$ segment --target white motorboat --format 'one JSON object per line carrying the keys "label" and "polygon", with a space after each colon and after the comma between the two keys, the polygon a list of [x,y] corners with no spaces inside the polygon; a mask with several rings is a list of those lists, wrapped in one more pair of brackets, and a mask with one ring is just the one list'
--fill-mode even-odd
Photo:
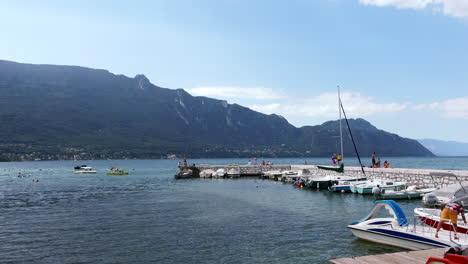
{"label": "white motorboat", "polygon": [[211,178],[213,173],[214,173],[214,171],[210,169],[206,169],[206,170],[201,171],[199,175],[200,175],[200,178]]}
{"label": "white motorboat", "polygon": [[87,166],[83,167],[79,167],[81,168],[76,170],[75,169],[74,174],[94,174],[96,173],[96,169],[95,171],[92,167],[88,167]]}
{"label": "white motorboat", "polygon": [[350,191],[353,193],[357,193],[357,186],[360,185],[365,184],[369,181],[365,180],[367,181],[359,181],[351,182],[350,185]]}
{"label": "white motorboat", "polygon": [[175,179],[188,179],[193,178],[193,170],[189,169],[184,169],[180,170],[177,174],[174,175]]}
{"label": "white motorboat", "polygon": [[[459,239],[455,242],[452,238],[454,233],[443,229],[439,231],[439,238],[435,238],[435,228],[429,226],[416,224],[410,225],[403,211],[397,203],[391,200],[382,200],[375,202],[371,212],[364,218],[348,226],[351,230],[354,236],[362,239],[412,250],[421,250],[442,247],[451,247],[464,246],[468,245],[468,235],[458,233]],[[375,218],[378,212],[382,208],[386,208],[393,217],[381,218]]]}
{"label": "white motorboat", "polygon": [[284,173],[278,170],[274,170],[270,171],[267,171],[263,173],[268,176],[268,178],[272,180],[276,180],[281,179],[281,178],[283,174]]}
{"label": "white motorboat", "polygon": [[432,192],[438,189],[436,188],[419,188],[419,189],[414,186],[409,186],[407,189],[398,191],[394,190],[387,190],[378,197],[377,198],[377,199],[388,200],[392,200],[421,199],[424,194]]}
{"label": "white motorboat", "polygon": [[284,182],[292,182],[296,181],[299,177],[298,176],[298,171],[283,171],[283,173],[281,177],[281,181]]}
{"label": "white motorboat", "polygon": [[331,188],[334,184],[336,184],[340,181],[348,181],[346,182],[359,181],[365,180],[368,178],[358,178],[350,176],[334,175],[330,175],[326,176],[314,178],[310,181],[308,183],[305,187],[316,189],[327,189]]}
{"label": "white motorboat", "polygon": [[226,174],[227,177],[234,178],[239,178],[240,176],[240,169],[239,167],[236,167],[232,168],[228,169],[228,170]]}
{"label": "white motorboat", "polygon": [[360,184],[367,182],[365,181],[353,181],[339,180],[329,188],[330,191],[339,192],[352,192],[351,187]]}
{"label": "white motorboat", "polygon": [[446,203],[452,200],[456,199],[460,199],[460,202],[464,205],[468,205],[468,184],[463,184],[456,183],[458,184],[452,184],[440,189],[424,195],[423,198],[423,202],[425,206],[440,206],[442,203]]}
{"label": "white motorboat", "polygon": [[225,170],[221,168],[219,169],[212,174],[212,177],[215,178],[223,178],[226,174]]}
{"label": "white motorboat", "polygon": [[406,188],[406,182],[396,182],[384,180],[370,180],[362,184],[359,184],[355,186],[355,191],[360,194],[372,194],[372,189],[378,185],[381,190],[391,190],[396,191],[405,190]]}

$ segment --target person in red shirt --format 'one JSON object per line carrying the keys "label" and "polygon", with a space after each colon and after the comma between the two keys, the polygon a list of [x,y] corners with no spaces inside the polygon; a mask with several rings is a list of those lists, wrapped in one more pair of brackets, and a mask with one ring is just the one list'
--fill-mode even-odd
{"label": "person in red shirt", "polygon": [[436,230],[435,237],[438,238],[438,233],[441,228],[443,223],[448,221],[450,220],[454,228],[454,239],[458,239],[457,234],[457,228],[458,214],[461,214],[463,220],[466,225],[467,222],[464,213],[464,209],[462,205],[456,202],[449,202],[443,208],[438,226]]}

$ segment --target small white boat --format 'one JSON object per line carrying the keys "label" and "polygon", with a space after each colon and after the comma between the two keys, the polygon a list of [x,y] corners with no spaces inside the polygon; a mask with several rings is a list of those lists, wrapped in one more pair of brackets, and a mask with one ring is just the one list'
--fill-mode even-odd
{"label": "small white boat", "polygon": [[94,174],[96,173],[96,169],[95,171],[92,167],[80,167],[80,169],[74,171],[74,174]]}
{"label": "small white boat", "polygon": [[228,169],[228,170],[226,174],[227,177],[234,178],[239,178],[240,176],[240,169],[239,167],[236,167],[232,168]]}
{"label": "small white boat", "polygon": [[438,189],[436,188],[424,188],[420,189],[412,188],[410,188],[415,186],[411,186],[404,190],[398,191],[394,190],[390,190],[386,191],[380,195],[377,199],[390,200],[421,199],[424,195],[424,194],[432,192]]}
{"label": "small white boat", "polygon": [[423,202],[425,206],[439,206],[443,203],[446,203],[452,200],[457,199],[461,199],[460,202],[465,205],[468,205],[468,184],[462,184],[464,185],[458,184],[452,184],[445,187],[424,195]]}
{"label": "small white boat", "polygon": [[[435,228],[424,225],[410,225],[403,211],[397,203],[391,200],[383,200],[375,202],[371,212],[364,218],[348,226],[351,230],[354,236],[362,239],[412,250],[421,250],[442,247],[449,247],[464,246],[468,245],[468,235],[458,233],[459,240],[456,243],[451,240],[454,234],[450,231],[444,230],[439,230],[439,238],[435,238]],[[374,218],[381,208],[386,208],[393,217],[381,218]]]}
{"label": "small white boat", "polygon": [[213,173],[214,173],[214,171],[210,169],[206,169],[206,170],[201,171],[199,175],[200,175],[200,178],[211,178]]}
{"label": "small white boat", "polygon": [[357,193],[357,186],[360,185],[365,184],[369,181],[356,181],[351,183],[350,184],[350,191],[353,193]]}
{"label": "small white boat", "polygon": [[284,182],[293,182],[298,179],[298,171],[283,171],[283,173],[281,177],[281,181]]}
{"label": "small white boat", "polygon": [[368,181],[365,183],[356,185],[355,188],[356,192],[360,194],[372,194],[372,189],[378,185],[381,190],[386,190],[384,191],[391,190],[398,191],[407,189],[406,188],[406,182],[402,182],[384,181]]}
{"label": "small white boat", "polygon": [[321,177],[313,178],[306,185],[307,188],[318,189],[327,189],[331,188],[335,183],[336,185],[340,181],[344,182],[345,181],[349,182],[356,181],[356,182],[366,180],[366,178],[358,178],[350,176],[336,175],[330,175]]}
{"label": "small white boat", "polygon": [[329,189],[330,191],[339,192],[352,192],[352,187],[359,184],[365,183],[367,181],[345,181],[341,180],[336,183],[332,185]]}
{"label": "small white boat", "polygon": [[190,169],[182,169],[184,170],[180,170],[179,173],[175,174],[175,179],[186,179],[193,178],[193,171]]}
{"label": "small white boat", "polygon": [[223,178],[226,174],[225,170],[221,168],[222,169],[219,169],[212,174],[212,177],[215,178]]}
{"label": "small white boat", "polygon": [[283,171],[282,174],[282,176],[294,176],[298,175],[298,172],[297,171],[287,170],[288,171]]}
{"label": "small white boat", "polygon": [[273,170],[275,171],[267,171],[263,173],[268,176],[268,178],[273,180],[277,180],[281,178],[283,174],[284,173],[278,170]]}

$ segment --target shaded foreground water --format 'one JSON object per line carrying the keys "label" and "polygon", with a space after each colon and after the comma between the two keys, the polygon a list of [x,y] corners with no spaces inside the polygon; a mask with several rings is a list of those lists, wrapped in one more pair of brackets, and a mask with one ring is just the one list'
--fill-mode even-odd
{"label": "shaded foreground water", "polygon": [[[402,249],[356,240],[345,226],[365,216],[373,202],[372,197],[349,194],[339,194],[320,191],[300,190],[291,185],[253,178],[230,180],[174,180],[176,160],[121,160],[117,161],[68,161],[44,162],[0,163],[0,262],[5,263],[320,263],[332,258],[401,251]],[[468,158],[442,159],[433,157],[427,164],[439,164],[439,167],[462,166],[468,163]],[[99,173],[93,175],[76,175],[72,173],[73,167],[82,163],[95,167]],[[121,176],[106,175],[106,169],[117,166],[127,170],[132,174]],[[246,160],[196,160],[195,163],[219,164],[247,162]],[[399,202],[409,217],[414,207],[420,206],[420,201]],[[276,159],[274,163],[302,163],[303,159],[282,160]],[[399,158],[409,164],[416,164],[418,159]],[[22,178],[16,177],[19,171],[30,176]],[[325,159],[315,159],[308,162],[325,163]]]}

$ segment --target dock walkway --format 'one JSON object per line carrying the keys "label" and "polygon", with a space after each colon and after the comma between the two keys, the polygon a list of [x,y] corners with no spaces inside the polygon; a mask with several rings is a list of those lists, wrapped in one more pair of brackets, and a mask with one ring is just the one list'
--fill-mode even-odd
{"label": "dock walkway", "polygon": [[422,250],[382,254],[356,257],[350,257],[346,258],[334,259],[330,260],[331,263],[340,264],[373,264],[377,263],[382,264],[405,264],[409,263],[414,264],[425,264],[429,257],[435,257],[442,258],[446,248],[438,248],[436,249]]}

